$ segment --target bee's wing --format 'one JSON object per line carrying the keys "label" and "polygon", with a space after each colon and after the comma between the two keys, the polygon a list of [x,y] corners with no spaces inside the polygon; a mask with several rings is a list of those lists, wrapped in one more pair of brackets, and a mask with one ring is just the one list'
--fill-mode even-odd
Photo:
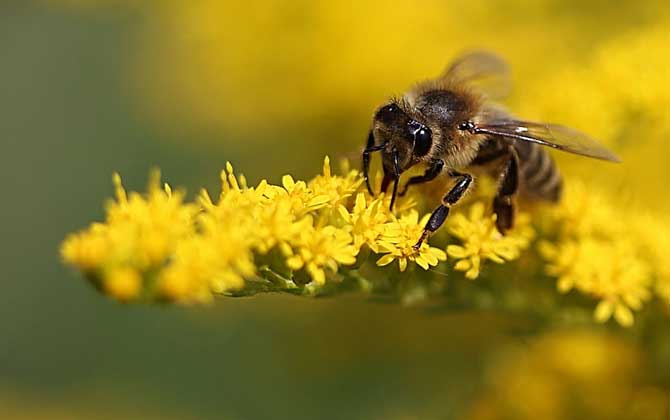
{"label": "bee's wing", "polygon": [[564,151],[593,158],[615,162],[622,161],[612,152],[587,135],[571,128],[553,124],[529,122],[510,119],[500,119],[502,120],[484,122],[476,125],[474,129],[474,133],[490,134],[522,141],[532,142]]}
{"label": "bee's wing", "polygon": [[506,97],[511,90],[511,80],[509,68],[506,62],[501,58],[493,53],[481,51],[466,54],[456,59],[445,71],[439,79],[449,81],[453,83],[462,83],[482,92],[492,99],[502,99]]}

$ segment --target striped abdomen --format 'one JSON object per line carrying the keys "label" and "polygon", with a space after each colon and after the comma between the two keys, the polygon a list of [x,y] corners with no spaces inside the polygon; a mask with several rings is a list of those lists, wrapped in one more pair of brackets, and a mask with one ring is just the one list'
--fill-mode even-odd
{"label": "striped abdomen", "polygon": [[532,143],[517,141],[513,146],[519,155],[520,169],[520,185],[524,193],[532,197],[555,202],[560,199],[562,188],[562,177],[554,161],[544,146]]}

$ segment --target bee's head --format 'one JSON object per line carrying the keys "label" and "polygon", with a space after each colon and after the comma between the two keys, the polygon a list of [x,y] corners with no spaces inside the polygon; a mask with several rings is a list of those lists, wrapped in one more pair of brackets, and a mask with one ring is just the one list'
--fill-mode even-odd
{"label": "bee's head", "polygon": [[395,173],[395,161],[397,160],[400,173],[420,161],[420,158],[426,155],[432,146],[432,134],[429,127],[414,119],[395,102],[392,102],[379,108],[374,116],[372,132],[376,144],[386,145],[382,151],[384,171],[393,174]]}
{"label": "bee's head", "polygon": [[432,144],[432,132],[427,126],[413,118],[398,104],[394,101],[379,108],[375,114],[369,143],[376,145],[373,149],[381,151],[384,174],[384,180],[382,184],[382,191],[385,191],[391,181],[395,181],[392,203],[395,199],[398,180],[402,172],[420,161],[430,151]]}

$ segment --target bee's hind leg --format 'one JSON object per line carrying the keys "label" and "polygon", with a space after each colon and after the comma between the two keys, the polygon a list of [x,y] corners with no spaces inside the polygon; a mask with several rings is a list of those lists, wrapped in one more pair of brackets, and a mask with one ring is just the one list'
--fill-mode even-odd
{"label": "bee's hind leg", "polygon": [[497,193],[493,202],[493,212],[497,215],[496,226],[499,232],[503,234],[514,226],[515,216],[515,210],[513,200],[514,195],[517,193],[519,184],[519,159],[515,150],[510,147],[508,157],[500,174],[500,180]]}
{"label": "bee's hind leg", "polygon": [[418,250],[425,239],[439,228],[444,222],[449,214],[450,208],[460,200],[471,185],[473,177],[468,174],[464,174],[456,172],[450,172],[450,176],[457,177],[458,179],[456,183],[446,195],[443,199],[442,204],[435,209],[431,215],[418,242],[412,247],[416,250]]}

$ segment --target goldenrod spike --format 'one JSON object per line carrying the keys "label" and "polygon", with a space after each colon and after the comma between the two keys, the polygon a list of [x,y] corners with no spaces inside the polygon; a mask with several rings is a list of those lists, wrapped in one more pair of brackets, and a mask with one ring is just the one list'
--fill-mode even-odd
{"label": "goldenrod spike", "polygon": [[[225,170],[221,170],[220,173],[220,177],[222,184],[222,191],[225,192],[229,191],[230,187],[229,187],[227,178],[227,174]],[[227,165],[229,165],[228,162]]]}
{"label": "goldenrod spike", "polygon": [[113,172],[112,181],[114,186],[116,198],[119,203],[127,203],[127,195],[122,183],[121,175],[117,172]]}
{"label": "goldenrod spike", "polygon": [[160,187],[160,182],[161,174],[160,169],[156,168],[152,168],[150,172],[150,173],[147,185],[147,191],[150,193],[156,192]]}
{"label": "goldenrod spike", "polygon": [[349,159],[344,158],[346,159],[340,159],[340,173],[344,175],[345,174],[349,174],[351,167]]}
{"label": "goldenrod spike", "polygon": [[287,174],[282,177],[282,186],[288,191],[294,190],[293,189],[295,185],[295,182],[292,176],[288,174]]}
{"label": "goldenrod spike", "polygon": [[237,180],[232,172],[233,171],[231,171],[228,176],[228,181],[230,185],[234,190],[240,190]]}
{"label": "goldenrod spike", "polygon": [[202,188],[198,197],[198,200],[203,207],[212,208],[214,205],[208,192],[206,189]]}
{"label": "goldenrod spike", "polygon": [[331,177],[331,173],[330,160],[328,155],[326,155],[324,159],[323,168],[323,175],[326,177]]}
{"label": "goldenrod spike", "polygon": [[262,179],[256,187],[255,189],[258,194],[264,194],[268,186],[268,184],[267,180],[263,179]]}

